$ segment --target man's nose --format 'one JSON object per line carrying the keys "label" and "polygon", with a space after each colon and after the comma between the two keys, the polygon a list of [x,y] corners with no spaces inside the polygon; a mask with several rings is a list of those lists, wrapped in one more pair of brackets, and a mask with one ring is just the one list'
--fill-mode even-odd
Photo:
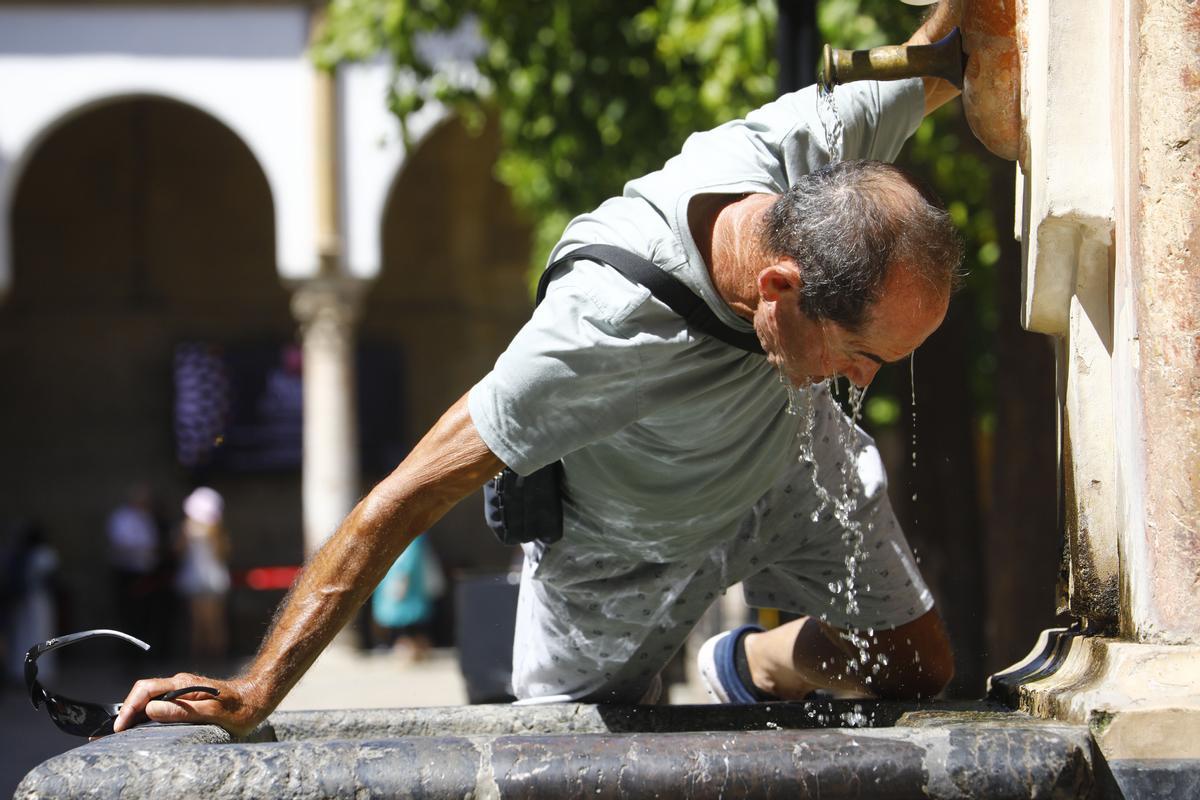
{"label": "man's nose", "polygon": [[880,365],[863,359],[855,359],[849,363],[843,371],[843,374],[853,383],[860,388],[864,388],[868,386],[878,372]]}

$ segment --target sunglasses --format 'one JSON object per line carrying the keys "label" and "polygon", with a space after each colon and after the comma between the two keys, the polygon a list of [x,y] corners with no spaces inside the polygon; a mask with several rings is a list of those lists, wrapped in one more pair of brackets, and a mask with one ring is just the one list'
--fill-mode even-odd
{"label": "sunglasses", "polygon": [[[116,638],[134,645],[147,652],[151,646],[134,637],[119,631],[102,629],[76,633],[50,639],[29,649],[24,661],[24,677],[34,709],[44,704],[51,719],[59,729],[71,735],[87,737],[102,737],[113,733],[113,724],[121,708],[121,703],[100,704],[76,700],[46,690],[37,679],[37,659],[43,654],[79,642],[104,637]],[[204,692],[215,696],[219,694],[217,689],[204,686],[190,686],[158,695],[150,699],[170,701],[192,692]]]}

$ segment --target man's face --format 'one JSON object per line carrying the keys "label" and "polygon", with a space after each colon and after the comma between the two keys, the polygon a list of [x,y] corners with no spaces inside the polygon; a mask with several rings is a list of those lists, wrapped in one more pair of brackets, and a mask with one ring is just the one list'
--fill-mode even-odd
{"label": "man's face", "polygon": [[880,300],[869,308],[866,322],[858,332],[852,332],[833,322],[811,319],[799,307],[799,272],[793,264],[784,263],[776,274],[766,274],[775,268],[768,268],[760,278],[760,301],[755,313],[755,327],[769,359],[793,385],[801,387],[838,375],[843,375],[860,388],[868,385],[882,364],[901,360],[913,352],[943,321],[948,305],[947,292],[938,292],[904,269],[893,269],[886,280]]}

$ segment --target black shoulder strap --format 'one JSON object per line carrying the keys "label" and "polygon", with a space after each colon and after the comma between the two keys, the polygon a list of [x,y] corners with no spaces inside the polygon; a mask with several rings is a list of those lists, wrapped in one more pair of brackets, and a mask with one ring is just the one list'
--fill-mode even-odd
{"label": "black shoulder strap", "polygon": [[686,321],[688,325],[734,347],[756,354],[765,354],[755,333],[735,330],[718,319],[708,305],[683,283],[648,260],[622,248],[611,245],[595,244],[579,247],[549,265],[540,277],[535,301],[539,304],[544,297],[553,271],[560,265],[583,257],[608,264],[630,280],[646,287],[652,294]]}

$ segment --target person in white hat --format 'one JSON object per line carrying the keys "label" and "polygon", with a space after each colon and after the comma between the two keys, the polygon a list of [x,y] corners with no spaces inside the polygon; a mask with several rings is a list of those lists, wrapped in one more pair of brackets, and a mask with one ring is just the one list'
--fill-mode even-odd
{"label": "person in white hat", "polygon": [[199,659],[219,659],[226,655],[227,641],[225,618],[225,598],[231,583],[227,565],[229,542],[223,522],[224,502],[220,494],[209,487],[198,487],[183,502],[184,519],[181,524],[177,545],[180,552],[180,565],[175,588],[187,599],[189,607],[191,655]]}

